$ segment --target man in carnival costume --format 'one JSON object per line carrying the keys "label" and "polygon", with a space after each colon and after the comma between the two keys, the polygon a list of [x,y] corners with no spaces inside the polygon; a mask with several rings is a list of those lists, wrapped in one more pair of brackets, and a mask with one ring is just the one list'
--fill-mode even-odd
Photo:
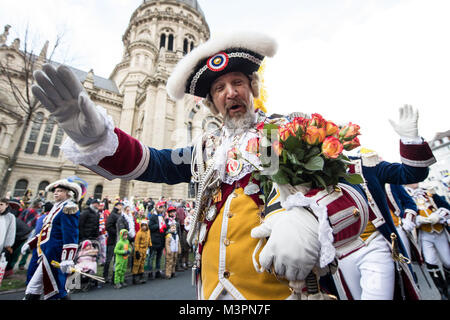
{"label": "man in carnival costume", "polygon": [[[44,299],[68,299],[68,295],[65,289],[67,274],[71,274],[71,270],[74,265],[74,259],[78,246],[78,240],[79,234],[78,227],[78,223],[80,212],[77,203],[80,199],[82,195],[82,189],[79,184],[72,180],[62,179],[52,183],[45,188],[47,192],[53,192],[55,202],[51,210],[46,216],[43,221],[43,225],[40,232],[34,237],[28,241],[24,247],[28,247],[32,250],[36,247],[38,256],[37,268],[27,285],[25,293],[25,300],[39,300],[42,293]],[[53,266],[51,261],[55,261],[60,264],[60,268]]]}
{"label": "man in carnival costume", "polygon": [[[277,45],[271,37],[257,33],[241,32],[209,40],[192,51],[178,63],[167,83],[168,94],[175,100],[183,99],[185,93],[204,98],[203,103],[214,113],[223,116],[224,126],[215,132],[204,134],[193,146],[172,150],[147,147],[115,126],[103,108],[94,105],[78,80],[66,66],[60,66],[57,70],[48,64],[34,74],[38,86],[33,86],[33,93],[52,114],[69,137],[62,147],[66,157],[75,163],[81,164],[108,179],[120,178],[171,184],[194,181],[197,185],[196,206],[188,236],[188,242],[199,244],[196,256],[196,278],[199,299],[292,299],[305,298],[304,289],[307,278],[312,274],[327,273],[334,265],[336,256],[352,247],[353,240],[361,233],[367,223],[369,209],[363,190],[346,185],[334,190],[323,190],[306,202],[315,214],[306,213],[294,205],[284,206],[280,200],[287,197],[282,188],[275,188],[264,204],[261,198],[261,190],[252,174],[258,167],[250,163],[259,163],[258,155],[248,151],[252,141],[259,138],[256,124],[271,121],[263,112],[254,110],[254,98],[259,96],[261,82],[257,72],[265,57],[271,57],[276,53]],[[343,226],[335,221],[334,226],[341,228],[333,231],[327,221],[327,217],[345,209],[360,212],[342,234]],[[307,285],[309,298],[328,298]],[[229,156],[236,150],[246,155],[248,162]],[[340,240],[337,251],[334,247],[332,231],[335,238]],[[319,205],[314,201],[325,200]]]}
{"label": "man in carnival costume", "polygon": [[[418,235],[419,243],[427,269],[436,286],[440,292],[443,299],[448,299],[448,287],[450,280],[450,253],[449,234],[446,228],[448,225],[450,217],[450,204],[442,197],[425,189],[418,186],[418,184],[411,184],[405,188],[413,198],[417,205],[418,213],[414,221],[418,230]],[[444,276],[439,267],[440,263],[444,272]]]}
{"label": "man in carnival costume", "polygon": [[[401,117],[404,121],[400,124],[392,123],[394,128],[401,137],[400,146],[400,152],[402,163],[391,163],[381,160],[379,156],[375,151],[364,148],[359,149],[360,157],[351,157],[353,163],[350,167],[350,171],[360,174],[364,179],[362,186],[367,197],[370,209],[369,222],[359,238],[360,247],[350,254],[339,259],[339,274],[347,289],[345,296],[350,299],[365,300],[390,300],[394,298],[413,300],[420,299],[420,292],[415,283],[410,262],[410,256],[397,229],[399,225],[400,203],[398,192],[394,192],[397,199],[394,200],[391,184],[401,185],[413,180],[422,181],[428,176],[428,167],[436,161],[427,143],[419,136],[417,127],[418,113],[410,106],[405,106],[401,111]],[[409,207],[413,209],[406,210],[405,223],[412,223],[414,213],[414,203],[409,203]]]}

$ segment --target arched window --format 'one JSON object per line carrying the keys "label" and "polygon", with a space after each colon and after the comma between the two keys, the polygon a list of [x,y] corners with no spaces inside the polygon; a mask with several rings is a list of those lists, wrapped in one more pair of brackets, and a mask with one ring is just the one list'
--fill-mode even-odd
{"label": "arched window", "polygon": [[46,155],[48,150],[50,141],[52,136],[54,126],[56,122],[55,121],[53,117],[54,116],[50,116],[45,127],[40,146],[38,152],[39,155]]}
{"label": "arched window", "polygon": [[166,47],[166,36],[163,32],[163,34],[161,34],[160,41],[160,48],[165,47]]}
{"label": "arched window", "polygon": [[34,151],[36,145],[37,139],[39,135],[44,115],[42,112],[38,112],[33,123],[31,128],[30,133],[25,149],[25,153],[32,154]]}
{"label": "arched window", "polygon": [[102,199],[103,187],[102,185],[96,185],[96,186],[94,190],[94,199]]}
{"label": "arched window", "polygon": [[171,33],[168,37],[168,51],[173,51],[173,44],[174,38],[172,34]]}
{"label": "arched window", "polygon": [[188,34],[187,34],[183,42],[183,53],[186,54],[190,52],[194,49],[194,43],[195,39],[192,35]]}
{"label": "arched window", "polygon": [[186,39],[184,39],[183,44],[183,53],[186,54],[188,53],[188,40]]}
{"label": "arched window", "polygon": [[58,128],[52,149],[51,154],[52,157],[58,157],[59,155],[60,150],[59,147],[61,145],[64,133],[64,132],[59,126]]}
{"label": "arched window", "polygon": [[36,192],[36,195],[39,195],[39,191],[44,191],[45,194],[45,189],[49,184],[49,182],[47,181],[41,181],[38,186],[38,188]]}
{"label": "arched window", "polygon": [[16,182],[14,190],[13,197],[22,197],[25,193],[28,187],[28,181],[25,179],[21,179]]}

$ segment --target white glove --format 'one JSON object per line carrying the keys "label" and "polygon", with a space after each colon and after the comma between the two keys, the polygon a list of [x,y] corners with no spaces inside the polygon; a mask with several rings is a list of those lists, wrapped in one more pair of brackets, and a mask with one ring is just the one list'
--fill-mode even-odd
{"label": "white glove", "polygon": [[89,98],[86,92],[78,79],[75,75],[67,66],[62,65],[55,69],[51,64],[44,64],[42,70],[35,71],[33,75],[38,85],[32,85],[32,91],[34,95],[42,104],[55,118],[59,125],[74,142],[81,146],[86,146],[99,141],[106,133],[106,120],[98,111],[96,106]]}
{"label": "white glove", "polygon": [[304,280],[309,273],[319,261],[320,249],[320,245],[318,237],[318,222],[306,209],[300,208],[293,208],[288,211],[284,211],[271,216],[264,221],[262,225],[252,229],[251,234],[253,238],[269,238],[259,256],[259,262],[261,266],[267,270],[274,271],[277,276],[283,277],[290,281],[299,280]]}
{"label": "white glove", "polygon": [[60,268],[61,272],[66,274],[70,274],[72,273],[72,269],[74,269],[74,262],[71,260],[65,260],[60,263]]}
{"label": "white glove", "polygon": [[420,138],[418,131],[418,111],[413,109],[412,105],[405,105],[399,109],[399,119],[398,123],[394,122],[393,120],[389,119],[389,121],[395,131],[399,134],[402,139],[406,138],[408,140],[419,140]]}
{"label": "white glove", "polygon": [[423,224],[427,224],[431,223],[430,219],[427,217],[425,217],[418,215],[415,220],[415,223],[417,226],[418,227]]}
{"label": "white glove", "polygon": [[441,208],[438,208],[435,212],[439,214],[440,216],[446,220],[450,215],[450,210],[447,209],[443,207],[439,207]]}
{"label": "white glove", "polygon": [[439,221],[440,221],[442,217],[441,216],[438,212],[435,211],[431,213],[428,217],[429,220],[431,224],[434,224],[432,225],[439,223]]}
{"label": "white glove", "polygon": [[406,232],[410,232],[416,228],[416,224],[411,220],[407,218],[403,219],[402,220],[402,226],[403,228]]}
{"label": "white glove", "polygon": [[21,249],[21,254],[24,255],[25,255],[28,249],[29,249],[29,245],[30,244],[27,243],[23,244],[23,245]]}

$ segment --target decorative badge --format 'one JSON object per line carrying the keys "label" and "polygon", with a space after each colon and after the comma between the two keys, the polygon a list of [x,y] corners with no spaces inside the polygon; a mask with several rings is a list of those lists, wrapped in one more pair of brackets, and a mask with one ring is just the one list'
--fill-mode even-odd
{"label": "decorative badge", "polygon": [[242,170],[243,166],[243,161],[240,159],[229,159],[227,160],[226,171],[229,176],[233,177],[238,175]]}
{"label": "decorative badge", "polygon": [[207,67],[212,71],[217,72],[222,70],[228,65],[229,59],[228,55],[224,52],[221,52],[211,57],[207,60]]}

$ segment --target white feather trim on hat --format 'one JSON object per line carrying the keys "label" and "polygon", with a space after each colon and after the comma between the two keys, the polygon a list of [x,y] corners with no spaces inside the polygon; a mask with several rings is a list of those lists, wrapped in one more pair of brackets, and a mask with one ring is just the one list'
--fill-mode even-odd
{"label": "white feather trim on hat", "polygon": [[230,48],[241,48],[253,51],[261,55],[270,57],[274,56],[277,50],[277,43],[273,38],[264,34],[253,32],[236,32],[229,34],[219,35],[214,38],[207,41],[196,48],[179,61],[168,80],[166,88],[170,97],[175,100],[179,100],[183,98],[185,93],[186,83],[195,70],[196,67],[200,61],[209,57],[223,50]]}
{"label": "white feather trim on hat", "polygon": [[48,185],[45,189],[46,192],[52,191],[56,188],[58,187],[62,187],[70,190],[74,192],[74,199],[77,203],[79,201],[81,197],[82,191],[81,187],[76,183],[70,182],[66,179],[63,179],[56,181]]}

